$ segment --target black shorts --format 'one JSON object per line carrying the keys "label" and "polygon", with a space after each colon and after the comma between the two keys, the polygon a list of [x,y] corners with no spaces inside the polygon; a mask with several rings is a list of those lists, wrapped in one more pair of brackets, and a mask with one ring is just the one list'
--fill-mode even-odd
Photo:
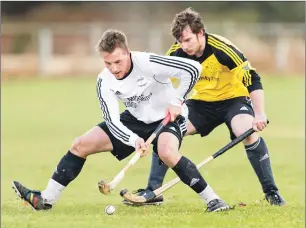
{"label": "black shorts", "polygon": [[[130,112],[127,110],[120,114],[120,121],[128,128],[146,141],[154,131],[161,122],[162,120],[153,123],[147,124],[143,122],[136,119]],[[131,146],[125,144],[115,137],[113,136],[105,122],[101,122],[98,126],[103,130],[104,130],[109,137],[112,143],[113,147],[113,151],[110,152],[119,160],[121,160],[127,157],[136,150]],[[179,116],[174,122],[170,122],[165,126],[161,132],[169,132],[173,134],[177,137],[179,141],[180,146],[182,139],[186,132],[186,120],[183,116]],[[157,146],[158,134],[155,139],[152,143],[154,152],[158,153]]]}
{"label": "black shorts", "polygon": [[197,131],[202,137],[207,135],[215,128],[221,124],[226,123],[229,130],[231,139],[237,138],[232,131],[231,126],[231,122],[232,118],[238,114],[248,114],[254,116],[254,113],[250,97],[239,97],[231,99],[222,101],[210,102],[203,101],[199,100],[193,100],[191,99],[186,101],[186,106],[187,104],[189,110],[189,114],[188,118],[192,124],[193,124]]}

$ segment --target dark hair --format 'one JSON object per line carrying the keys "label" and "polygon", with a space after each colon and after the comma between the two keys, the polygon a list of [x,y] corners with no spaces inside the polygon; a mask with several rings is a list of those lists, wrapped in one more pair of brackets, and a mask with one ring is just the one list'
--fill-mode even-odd
{"label": "dark hair", "polygon": [[191,31],[195,34],[199,33],[202,30],[204,30],[204,25],[203,20],[199,13],[195,11],[190,7],[186,9],[177,14],[172,22],[171,26],[171,30],[173,37],[178,41],[181,36],[181,34],[183,30],[184,30],[186,26],[190,26]]}
{"label": "dark hair", "polygon": [[119,30],[109,29],[103,33],[102,37],[98,43],[97,48],[98,51],[101,52],[106,52],[111,53],[118,47],[122,48],[123,49],[128,49],[127,39],[125,34]]}

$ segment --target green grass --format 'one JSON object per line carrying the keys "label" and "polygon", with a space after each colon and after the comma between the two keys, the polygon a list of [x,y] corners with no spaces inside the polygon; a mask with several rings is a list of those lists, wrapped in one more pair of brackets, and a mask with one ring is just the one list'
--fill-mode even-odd
{"label": "green grass", "polygon": [[[59,160],[69,148],[73,139],[101,121],[101,115],[95,89],[96,78],[83,79],[75,78],[52,80],[41,80],[13,81],[2,84],[2,109],[1,192],[2,214],[1,225],[5,228],[32,228],[71,227],[75,228],[104,227],[161,227],[214,227],[218,228],[233,227],[265,227],[290,228],[304,227],[305,223],[305,146],[304,142],[305,122],[304,77],[264,77],[264,85],[266,97],[266,111],[272,124],[262,133],[269,147],[276,182],[288,204],[284,207],[272,207],[264,201],[259,183],[248,161],[242,145],[238,145],[230,151],[203,167],[201,171],[209,183],[224,200],[230,204],[247,203],[246,207],[237,206],[235,210],[224,213],[204,213],[205,205],[190,189],[180,183],[165,194],[166,203],[159,207],[127,207],[121,204],[120,189],[125,188],[132,190],[145,186],[149,172],[151,156],[145,157],[132,168],[118,188],[109,196],[102,195],[97,189],[97,182],[103,178],[112,179],[129,160],[119,162],[108,153],[96,155],[89,157],[80,176],[64,191],[60,199],[50,212],[34,212],[17,199],[11,187],[11,180],[18,180],[32,188],[43,190]],[[223,126],[216,129],[209,137],[203,138],[193,136],[185,139],[181,151],[196,163],[201,161],[229,142],[228,130]],[[104,213],[104,207],[108,204],[113,204],[117,208],[115,215],[109,216]],[[169,180],[176,176],[170,170],[165,179]]]}

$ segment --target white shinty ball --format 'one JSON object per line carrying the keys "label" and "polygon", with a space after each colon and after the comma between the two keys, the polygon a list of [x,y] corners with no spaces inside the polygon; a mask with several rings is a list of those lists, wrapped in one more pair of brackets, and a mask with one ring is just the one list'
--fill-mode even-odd
{"label": "white shinty ball", "polygon": [[116,208],[112,205],[107,205],[105,208],[105,213],[109,215],[111,215],[115,213]]}

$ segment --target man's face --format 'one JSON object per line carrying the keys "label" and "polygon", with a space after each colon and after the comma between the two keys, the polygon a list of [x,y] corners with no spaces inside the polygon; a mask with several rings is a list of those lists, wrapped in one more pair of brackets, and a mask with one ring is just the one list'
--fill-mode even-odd
{"label": "man's face", "polygon": [[105,64],[105,65],[110,72],[118,79],[120,79],[124,77],[126,73],[130,70],[131,64],[130,54],[128,50],[118,47],[111,53],[105,52],[101,52],[101,54],[104,60]]}
{"label": "man's face", "polygon": [[191,30],[189,26],[186,26],[183,30],[180,38],[178,41],[179,44],[183,51],[189,55],[194,55],[199,52],[200,52],[201,45],[199,37],[204,35],[203,34],[202,30],[200,33],[196,34],[194,34]]}

